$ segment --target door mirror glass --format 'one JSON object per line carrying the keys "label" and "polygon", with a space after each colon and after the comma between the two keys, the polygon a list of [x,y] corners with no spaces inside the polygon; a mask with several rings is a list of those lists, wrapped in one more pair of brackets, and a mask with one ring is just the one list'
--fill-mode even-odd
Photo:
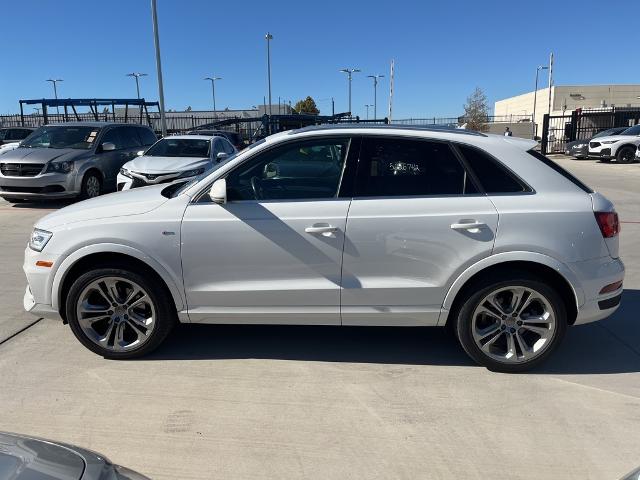
{"label": "door mirror glass", "polygon": [[212,202],[220,204],[225,204],[227,200],[227,194],[226,179],[222,178],[215,181],[212,186],[209,193],[209,197]]}
{"label": "door mirror glass", "polygon": [[220,162],[228,158],[229,155],[227,153],[223,152],[219,152],[216,156],[216,160],[219,162]]}
{"label": "door mirror glass", "polygon": [[112,151],[116,150],[116,147],[114,143],[110,142],[104,142],[101,146],[103,152]]}

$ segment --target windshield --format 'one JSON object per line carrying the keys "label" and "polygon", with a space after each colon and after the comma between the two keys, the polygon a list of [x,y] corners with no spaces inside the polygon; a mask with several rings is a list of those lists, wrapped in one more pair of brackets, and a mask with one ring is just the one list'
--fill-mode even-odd
{"label": "windshield", "polygon": [[147,156],[172,157],[209,157],[211,142],[210,140],[196,139],[182,139],[166,138],[158,141],[144,154]]}
{"label": "windshield", "polygon": [[21,147],[29,148],[80,149],[91,149],[100,130],[99,128],[82,126],[44,126],[37,130],[21,143]]}
{"label": "windshield", "polygon": [[597,138],[606,136],[610,136],[619,134],[622,130],[617,128],[613,128],[615,129],[608,129],[598,133],[591,138]]}
{"label": "windshield", "polygon": [[629,128],[625,130],[621,133],[621,135],[625,135],[634,136],[640,135],[640,124]]}

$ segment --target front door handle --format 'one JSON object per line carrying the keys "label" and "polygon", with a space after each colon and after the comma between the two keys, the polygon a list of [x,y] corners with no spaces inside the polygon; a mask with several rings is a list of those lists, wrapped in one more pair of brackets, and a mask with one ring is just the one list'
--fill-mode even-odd
{"label": "front door handle", "polygon": [[337,229],[339,228],[326,224],[324,225],[315,225],[308,227],[305,228],[305,232],[311,234],[329,234],[334,233],[339,230]]}
{"label": "front door handle", "polygon": [[463,219],[458,222],[460,223],[455,223],[451,224],[450,228],[456,230],[478,230],[483,227],[487,226],[485,223],[474,220],[469,220]]}

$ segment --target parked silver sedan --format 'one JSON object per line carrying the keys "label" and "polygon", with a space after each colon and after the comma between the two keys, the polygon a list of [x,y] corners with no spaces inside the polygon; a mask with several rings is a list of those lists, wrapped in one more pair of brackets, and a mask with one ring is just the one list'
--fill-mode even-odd
{"label": "parked silver sedan", "polygon": [[150,352],[162,344],[175,322],[196,323],[449,326],[470,358],[494,370],[513,372],[537,366],[558,347],[568,326],[605,319],[619,307],[625,270],[618,253],[619,220],[611,202],[534,150],[534,141],[455,130],[348,126],[310,128],[269,136],[196,180],[121,192],[65,208],[38,220],[25,253],[24,269],[29,283],[24,299],[25,309],[36,315],[66,320],[82,345],[107,358],[133,358]]}

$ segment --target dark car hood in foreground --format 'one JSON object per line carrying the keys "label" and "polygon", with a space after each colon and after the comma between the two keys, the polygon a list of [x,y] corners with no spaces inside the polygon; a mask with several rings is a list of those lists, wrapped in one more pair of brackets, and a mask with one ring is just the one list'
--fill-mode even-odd
{"label": "dark car hood in foreground", "polygon": [[77,149],[36,148],[25,148],[19,147],[2,155],[1,162],[14,163],[23,163],[42,164],[47,163],[53,160],[60,161],[68,161],[73,160],[91,150]]}
{"label": "dark car hood in foreground", "polygon": [[114,465],[105,457],[94,452],[70,445],[16,434],[0,432],[0,479],[8,478],[18,480],[46,480],[148,480],[147,477],[122,467]]}

